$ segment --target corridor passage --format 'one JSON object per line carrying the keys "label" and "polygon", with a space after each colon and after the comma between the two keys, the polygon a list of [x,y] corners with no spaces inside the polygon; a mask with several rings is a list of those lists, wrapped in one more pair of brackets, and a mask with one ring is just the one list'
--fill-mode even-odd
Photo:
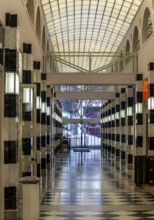
{"label": "corridor passage", "polygon": [[75,152],[71,150],[70,154],[66,153],[61,154],[56,158],[54,170],[56,170],[51,174],[50,185],[45,196],[40,208],[40,220],[139,220],[154,219],[154,195],[151,193],[149,188],[135,187],[132,180],[126,176],[124,172],[121,172],[114,167],[112,163],[102,156],[100,149],[90,150],[90,152]]}

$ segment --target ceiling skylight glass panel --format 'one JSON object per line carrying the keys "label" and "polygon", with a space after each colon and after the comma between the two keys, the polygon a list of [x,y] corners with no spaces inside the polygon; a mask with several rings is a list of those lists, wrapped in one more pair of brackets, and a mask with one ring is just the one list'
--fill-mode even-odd
{"label": "ceiling skylight glass panel", "polygon": [[[115,52],[117,49],[128,29],[130,24],[132,21],[136,12],[140,6],[143,0],[87,0],[41,0],[48,28],[51,38],[52,45],[55,52],[88,52]],[[88,69],[89,64],[86,59],[76,57],[70,60],[83,68],[84,67]],[[94,69],[98,68],[97,64],[98,65],[106,65],[109,60],[110,59],[104,58],[99,62],[102,64],[98,64],[96,57],[92,63]],[[65,69],[73,71],[73,69],[65,65],[58,64],[59,70],[65,71]],[[67,59],[64,56],[63,59]]]}
{"label": "ceiling skylight glass panel", "polygon": [[49,3],[49,1],[47,0],[42,0],[42,5]]}
{"label": "ceiling skylight glass panel", "polygon": [[44,5],[43,4],[43,9],[46,10],[48,10],[49,9],[50,11],[49,6],[48,4]]}

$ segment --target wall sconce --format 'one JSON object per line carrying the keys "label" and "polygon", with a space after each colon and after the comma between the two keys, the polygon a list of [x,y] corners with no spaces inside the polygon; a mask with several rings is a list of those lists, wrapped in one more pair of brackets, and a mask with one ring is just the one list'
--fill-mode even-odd
{"label": "wall sconce", "polygon": [[23,103],[26,104],[33,104],[33,92],[32,88],[23,88]]}
{"label": "wall sconce", "polygon": [[105,117],[104,120],[105,124],[107,121],[107,117]]}
{"label": "wall sconce", "polygon": [[115,115],[113,113],[111,116],[111,120],[114,121],[115,119]]}
{"label": "wall sconce", "polygon": [[148,97],[148,110],[154,110],[154,97],[150,97],[149,99]]}
{"label": "wall sconce", "polygon": [[19,95],[19,75],[15,72],[6,72],[5,75],[5,93],[10,94],[15,94]]}
{"label": "wall sconce", "polygon": [[41,108],[41,98],[42,97],[38,96],[36,98],[36,109],[40,110]]}
{"label": "wall sconce", "polygon": [[42,102],[41,107],[41,113],[46,113],[46,102]]}
{"label": "wall sconce", "polygon": [[120,116],[121,118],[125,118],[125,110],[121,110],[120,112]]}
{"label": "wall sconce", "polygon": [[108,116],[108,122],[112,121],[111,120],[111,116]]}
{"label": "wall sconce", "polygon": [[137,103],[135,106],[135,108],[136,114],[143,113],[143,108],[142,103]]}
{"label": "wall sconce", "polygon": [[132,116],[133,115],[133,111],[132,107],[128,107],[127,110],[127,116]]}
{"label": "wall sconce", "polygon": [[103,120],[103,123],[106,123],[106,118],[101,119]]}
{"label": "wall sconce", "polygon": [[49,116],[51,115],[50,109],[50,106],[47,106],[46,112],[48,117]]}
{"label": "wall sconce", "polygon": [[119,120],[120,116],[119,118],[119,112],[116,112],[115,117],[115,119]]}

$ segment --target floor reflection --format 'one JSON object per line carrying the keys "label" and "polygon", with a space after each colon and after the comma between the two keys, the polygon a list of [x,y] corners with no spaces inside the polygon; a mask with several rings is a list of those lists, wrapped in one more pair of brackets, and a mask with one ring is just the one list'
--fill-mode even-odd
{"label": "floor reflection", "polygon": [[126,173],[116,169],[116,165],[113,167],[113,163],[102,156],[101,150],[97,149],[91,149],[87,152],[71,150],[70,154],[66,153],[61,154],[56,158],[54,166],[55,168],[51,178],[49,188],[41,205],[40,220],[54,219],[61,220],[98,220],[107,219],[105,220],[116,219],[118,220],[123,219],[135,220],[140,219],[154,219],[154,213],[153,209],[154,201],[154,197],[150,192],[146,191],[142,188],[135,187],[133,180],[126,175]]}

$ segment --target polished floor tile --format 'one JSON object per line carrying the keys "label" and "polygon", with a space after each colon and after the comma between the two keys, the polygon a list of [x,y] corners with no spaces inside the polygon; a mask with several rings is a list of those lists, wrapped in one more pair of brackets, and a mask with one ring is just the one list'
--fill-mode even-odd
{"label": "polished floor tile", "polygon": [[99,149],[90,149],[90,152],[74,152],[72,149],[70,153],[63,153],[57,156],[49,182],[49,187],[42,202],[40,209],[40,220],[104,220],[129,220],[154,219],[154,213],[153,209],[154,205],[154,196],[149,190],[142,187],[136,187],[132,179],[127,176],[125,170],[117,170],[115,166],[112,165],[112,162],[103,157]]}

